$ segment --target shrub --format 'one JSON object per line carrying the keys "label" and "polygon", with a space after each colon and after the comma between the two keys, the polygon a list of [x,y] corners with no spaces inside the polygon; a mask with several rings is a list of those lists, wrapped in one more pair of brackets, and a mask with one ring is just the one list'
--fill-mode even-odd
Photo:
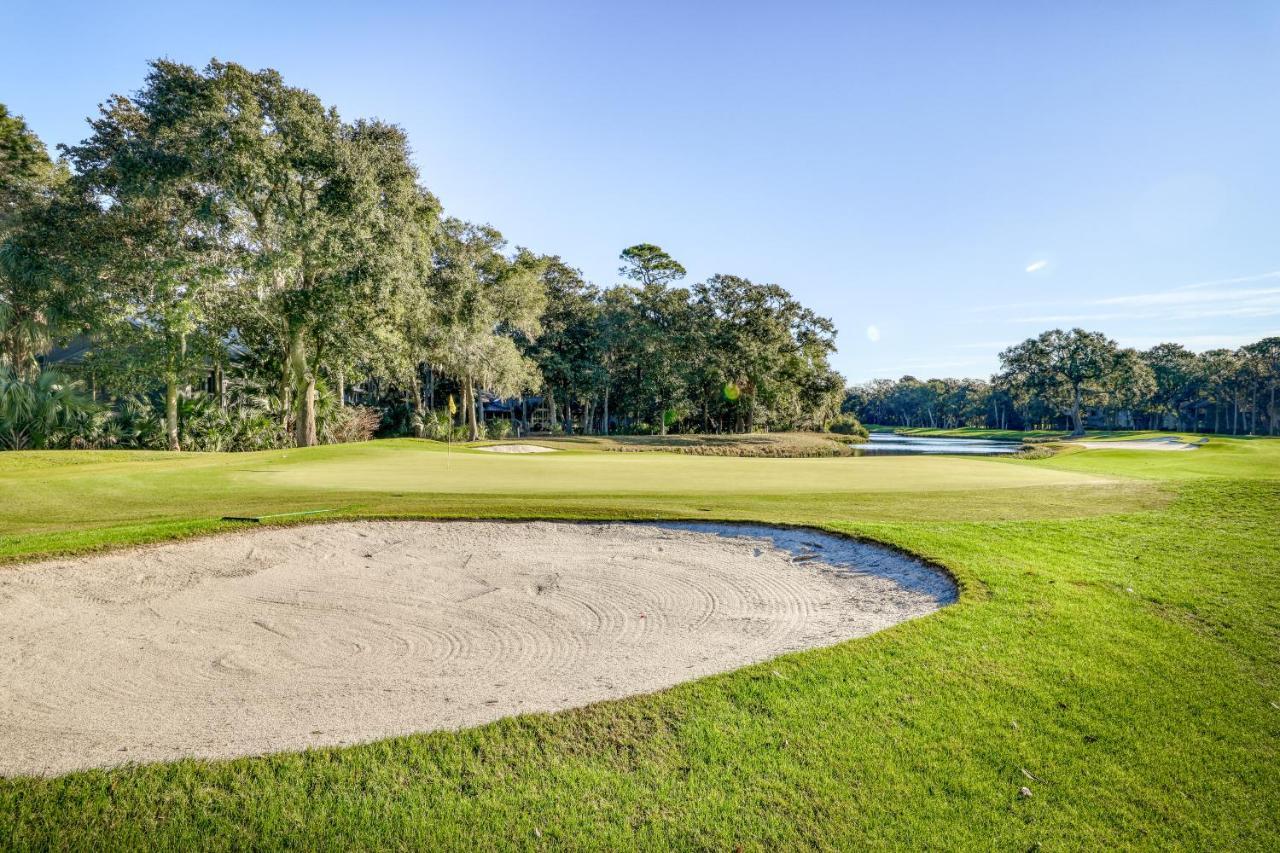
{"label": "shrub", "polygon": [[68,445],[76,428],[90,422],[89,415],[98,409],[82,392],[81,384],[51,370],[42,370],[31,379],[25,379],[6,366],[0,366],[0,447],[10,449],[41,449]]}
{"label": "shrub", "polygon": [[321,441],[327,444],[369,441],[374,436],[381,423],[381,415],[378,410],[364,406],[348,406],[339,408],[327,418],[322,430]]}
{"label": "shrub", "polygon": [[107,446],[115,446],[140,449],[161,448],[165,446],[165,432],[163,424],[157,413],[144,398],[130,397],[117,402],[115,410],[111,413],[107,427],[115,443]]}
{"label": "shrub", "polygon": [[865,439],[869,438],[869,432],[853,414],[844,413],[834,418],[828,425],[827,431],[841,435],[856,436]]}
{"label": "shrub", "polygon": [[512,432],[512,425],[510,421],[505,419],[496,419],[488,422],[486,426],[486,433],[488,438],[493,439],[503,439],[509,437]]}
{"label": "shrub", "polygon": [[[272,449],[290,446],[292,439],[277,414],[255,397],[246,395],[240,396],[224,409],[211,395],[199,394],[179,399],[180,442],[184,450],[212,452],[233,452]],[[163,446],[163,439],[147,446]],[[159,426],[157,414],[157,428],[162,434],[163,428]]]}
{"label": "shrub", "polygon": [[439,440],[448,440],[452,426],[452,420],[447,411],[419,411],[414,414],[412,420],[415,437]]}

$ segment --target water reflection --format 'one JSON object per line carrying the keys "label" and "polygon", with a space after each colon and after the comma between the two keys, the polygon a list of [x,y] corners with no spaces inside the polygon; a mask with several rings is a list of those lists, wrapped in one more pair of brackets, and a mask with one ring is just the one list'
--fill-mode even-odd
{"label": "water reflection", "polygon": [[970,438],[944,438],[917,436],[907,436],[888,433],[872,433],[868,444],[854,445],[855,455],[909,455],[932,454],[993,455],[1013,454],[1019,451],[1022,445],[1017,442]]}

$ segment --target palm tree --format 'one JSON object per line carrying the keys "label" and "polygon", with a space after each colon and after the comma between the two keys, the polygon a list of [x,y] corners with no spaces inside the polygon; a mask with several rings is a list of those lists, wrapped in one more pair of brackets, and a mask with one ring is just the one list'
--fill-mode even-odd
{"label": "palm tree", "polygon": [[3,365],[0,369],[0,446],[12,449],[43,449],[56,444],[88,413],[97,407],[84,396],[80,382],[70,380],[56,371],[43,369],[29,379],[24,379],[11,366]]}

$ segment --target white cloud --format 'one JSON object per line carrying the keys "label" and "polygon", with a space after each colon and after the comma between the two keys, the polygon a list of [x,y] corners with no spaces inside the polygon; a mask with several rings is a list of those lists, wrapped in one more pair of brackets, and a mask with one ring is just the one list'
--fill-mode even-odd
{"label": "white cloud", "polygon": [[1280,289],[1253,289],[1255,290],[1171,292],[1118,297],[1084,302],[1083,306],[1105,306],[1106,310],[1064,313],[1023,315],[1010,319],[1015,323],[1044,324],[1134,320],[1167,322],[1204,320],[1211,318],[1255,318],[1280,316]]}
{"label": "white cloud", "polygon": [[1048,267],[1048,260],[1041,260],[1037,260],[1028,265],[1024,270],[1028,273],[1035,273]]}
{"label": "white cloud", "polygon": [[1096,300],[1088,304],[1121,306],[1125,305],[1140,306],[1181,305],[1203,303],[1219,303],[1225,301],[1255,300],[1280,295],[1280,288],[1251,288],[1227,290],[1180,288],[1170,291],[1110,297]]}
{"label": "white cloud", "polygon": [[866,329],[866,336],[869,341],[874,343],[879,341],[881,337],[881,333],[878,327],[874,325],[869,325]]}
{"label": "white cloud", "polygon": [[1247,276],[1201,282],[1182,286],[1174,289],[1181,290],[1188,290],[1217,287],[1222,285],[1246,283],[1260,280],[1280,278],[1280,269],[1259,274]]}
{"label": "white cloud", "polygon": [[1139,349],[1147,349],[1163,342],[1172,342],[1181,344],[1191,350],[1197,352],[1220,348],[1235,349],[1268,337],[1280,336],[1280,329],[1266,332],[1238,334],[1173,335],[1141,337],[1117,336],[1121,346],[1132,347]]}
{"label": "white cloud", "polygon": [[[1043,309],[1039,311],[1026,311],[1011,318],[1010,322],[1024,324],[1047,324],[1109,322],[1131,320],[1166,322],[1205,320],[1211,318],[1255,318],[1280,316],[1280,289],[1274,281],[1280,278],[1280,269],[1255,275],[1202,282],[1154,291],[1078,300],[1056,300],[1006,305],[1004,308]],[[1251,283],[1264,283],[1254,287],[1243,286]]]}

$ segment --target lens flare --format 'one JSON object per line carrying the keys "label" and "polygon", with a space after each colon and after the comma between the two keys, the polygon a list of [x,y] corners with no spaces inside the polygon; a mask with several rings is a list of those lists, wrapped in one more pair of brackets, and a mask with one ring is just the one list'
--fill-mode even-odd
{"label": "lens flare", "polygon": [[733,381],[725,384],[722,390],[723,396],[726,401],[735,402],[739,399],[741,392],[738,386]]}

